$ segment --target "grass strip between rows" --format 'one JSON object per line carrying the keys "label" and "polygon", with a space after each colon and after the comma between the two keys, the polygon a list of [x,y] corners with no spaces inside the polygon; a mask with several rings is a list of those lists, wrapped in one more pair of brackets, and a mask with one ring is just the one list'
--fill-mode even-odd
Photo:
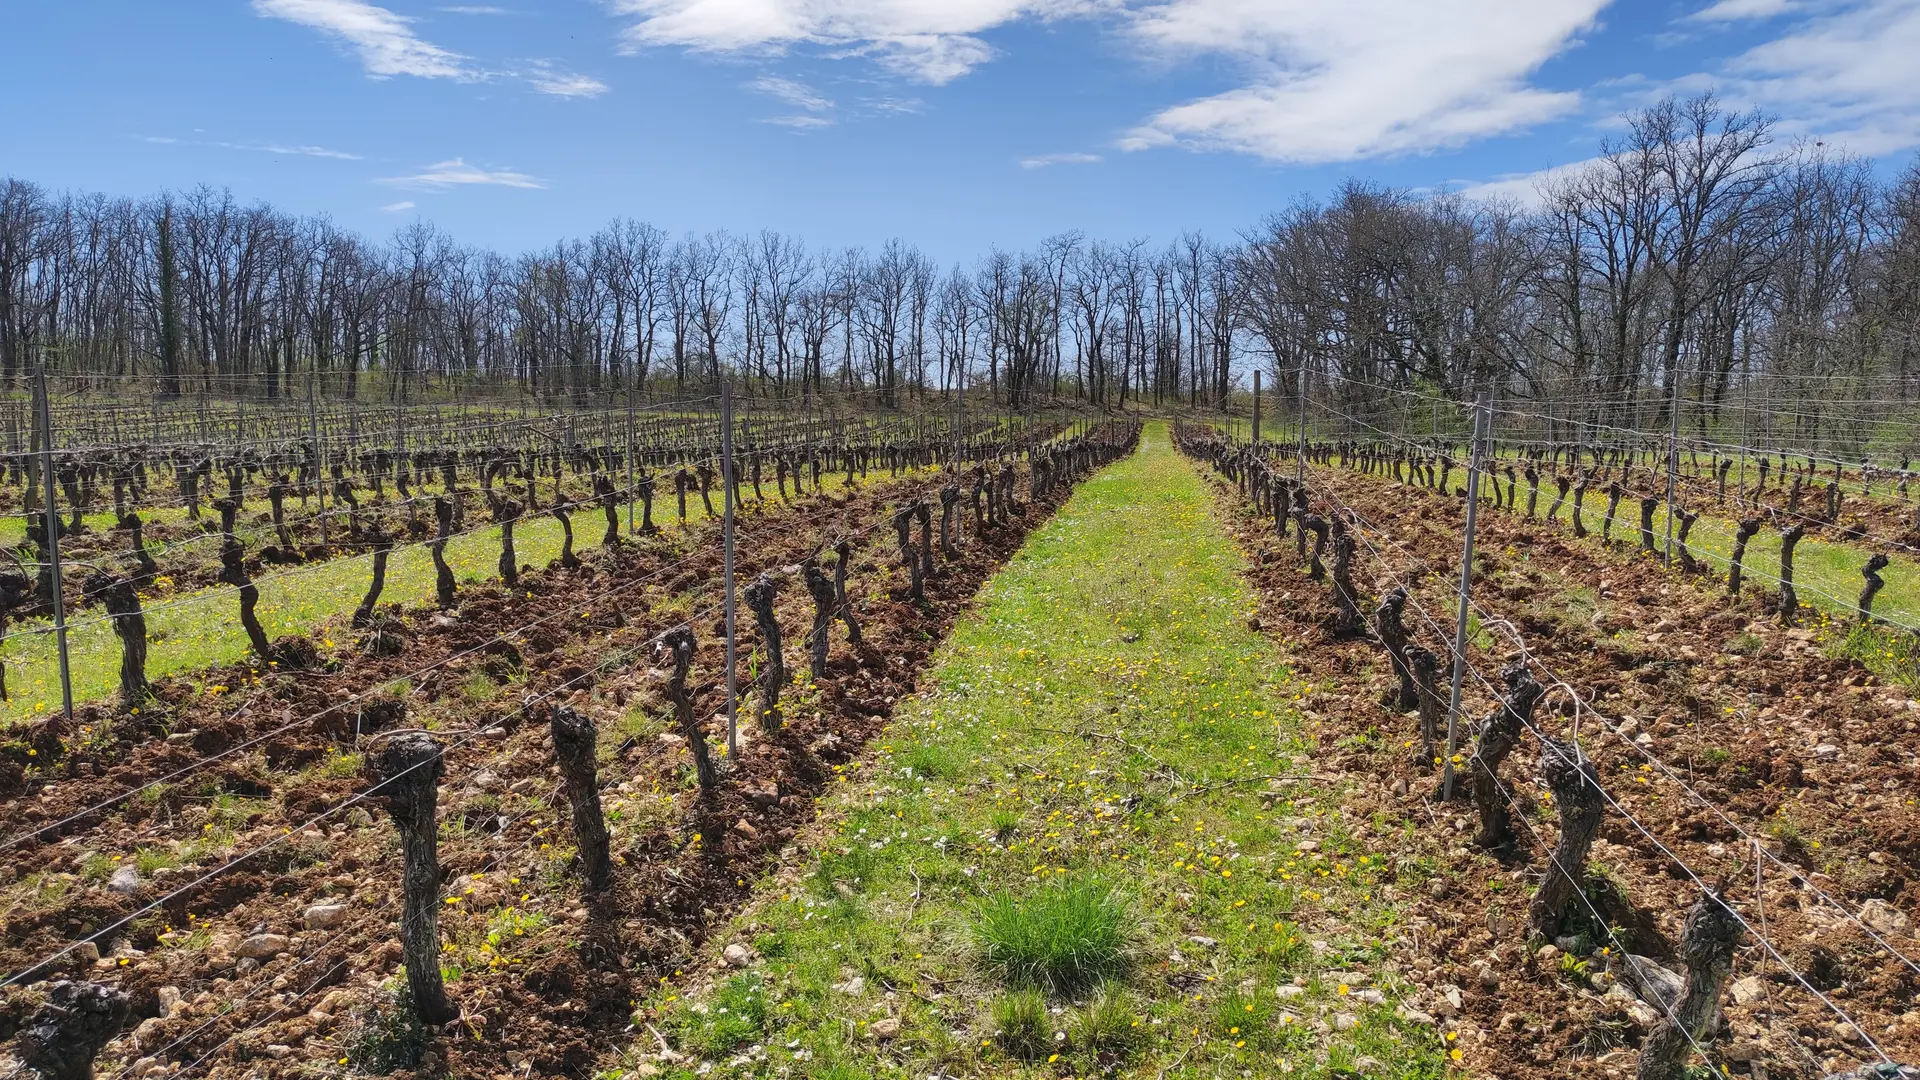
{"label": "grass strip between rows", "polygon": [[1366,845],[1329,784],[1288,779],[1308,772],[1295,682],[1248,619],[1254,603],[1204,484],[1155,425],[1136,456],[1093,477],[992,583],[938,656],[930,691],[905,703],[874,761],[844,774],[807,857],[765,883],[766,898],[712,938],[728,958],[664,984],[637,1009],[640,1038],[607,1077],[692,1076],[1154,1076],[1276,1075],[1423,1078],[1445,1075],[1454,1044],[1424,1017],[1398,1008],[1407,987],[1386,963],[1396,928],[1391,857]]}

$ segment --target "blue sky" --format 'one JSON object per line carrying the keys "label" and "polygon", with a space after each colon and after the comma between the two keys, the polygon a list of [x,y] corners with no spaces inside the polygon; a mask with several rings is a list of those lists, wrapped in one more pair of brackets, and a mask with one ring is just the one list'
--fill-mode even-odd
{"label": "blue sky", "polygon": [[5,0],[9,63],[0,67],[0,171],[58,188],[136,195],[206,183],[298,213],[319,213],[376,238],[421,215],[465,241],[511,252],[587,234],[617,215],[645,219],[673,232],[775,228],[824,246],[908,239],[944,261],[967,260],[993,245],[1019,248],[1069,228],[1105,238],[1166,240],[1187,229],[1230,235],[1302,195],[1323,195],[1348,176],[1409,188],[1454,187],[1526,197],[1537,172],[1589,158],[1622,111],[1665,94],[1709,88],[1780,115],[1783,138],[1822,138],[1898,168],[1920,147],[1920,0],[1018,0],[510,0],[469,4],[380,0]]}

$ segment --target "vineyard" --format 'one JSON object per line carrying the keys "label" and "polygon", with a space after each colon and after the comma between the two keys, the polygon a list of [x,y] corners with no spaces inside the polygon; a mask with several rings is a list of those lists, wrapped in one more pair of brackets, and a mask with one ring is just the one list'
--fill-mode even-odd
{"label": "vineyard", "polygon": [[1908,466],[1669,437],[1566,439],[1476,406],[1467,432],[1416,433],[1335,410],[1279,434],[1201,413],[1148,423],[1122,415],[784,408],[709,398],[583,407],[163,403],[78,407],[44,386],[4,415],[14,571],[5,576],[1,1030],[19,1067],[47,1076],[1210,1076],[1901,1077],[1920,1056],[1920,940],[1916,936],[1919,529]]}
{"label": "vineyard", "polygon": [[1638,1044],[1637,1076],[1678,1076],[1688,1059],[1758,1076],[1786,1076],[1899,1075],[1920,1049],[1912,907],[1916,832],[1912,543],[1916,521],[1908,468],[1648,438],[1560,442],[1488,439],[1484,404],[1470,438],[1414,437],[1336,414],[1357,437],[1248,444],[1197,426],[1179,432],[1184,451],[1212,466],[1253,558],[1265,614],[1294,638],[1284,658],[1313,685],[1300,702],[1326,759],[1383,784],[1388,804],[1421,803],[1419,848],[1436,872],[1409,911],[1418,981],[1444,988],[1431,1004],[1470,1017],[1496,1059],[1547,1068],[1574,1056],[1616,1066]]}

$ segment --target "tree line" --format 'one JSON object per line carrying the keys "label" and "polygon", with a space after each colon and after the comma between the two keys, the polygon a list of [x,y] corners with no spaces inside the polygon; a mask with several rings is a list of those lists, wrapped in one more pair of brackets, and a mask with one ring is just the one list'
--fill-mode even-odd
{"label": "tree line", "polygon": [[1885,181],[1872,164],[1816,143],[1786,143],[1769,116],[1734,109],[1710,95],[1663,101],[1633,114],[1593,159],[1548,177],[1536,203],[1401,191],[1352,180],[1324,199],[1303,199],[1229,240],[1188,233],[1167,245],[1059,234],[1024,252],[995,251],[947,270],[904,240],[871,249],[815,249],[777,232],[672,236],[645,222],[618,219],[590,237],[515,256],[461,244],[427,222],[409,224],[383,243],[208,188],[141,199],[53,193],[18,178],[0,186],[0,379],[15,379],[46,355],[63,374],[152,377],[163,395],[213,389],[240,379],[263,395],[298,395],[307,376],[400,400],[451,380],[486,380],[550,398],[710,386],[724,369],[770,397],[864,390],[886,402],[960,388],[1017,406],[1039,393],[1105,404],[1224,406],[1258,367],[1279,396],[1312,395],[1364,418],[1390,415],[1396,389],[1464,401],[1482,388],[1574,423],[1663,427],[1675,406],[1703,431],[1754,389],[1800,426],[1834,422],[1823,409],[1786,409],[1786,398],[1840,385],[1895,403],[1914,398],[1920,325],[1920,163]]}

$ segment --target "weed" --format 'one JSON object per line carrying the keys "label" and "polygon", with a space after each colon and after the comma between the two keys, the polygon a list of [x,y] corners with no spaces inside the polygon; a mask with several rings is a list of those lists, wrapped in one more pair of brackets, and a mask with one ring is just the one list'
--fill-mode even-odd
{"label": "weed", "polygon": [[1590,978],[1590,965],[1587,959],[1570,952],[1560,955],[1559,976],[1563,981],[1575,986],[1584,988],[1588,986]]}
{"label": "weed", "polygon": [[1130,913],[1109,885],[1091,876],[1052,880],[1020,899],[1003,893],[982,904],[973,930],[982,963],[1011,986],[1037,986],[1063,994],[1095,985],[1124,971],[1132,928]]}
{"label": "weed", "polygon": [[376,1075],[384,1075],[416,1065],[423,1054],[430,1036],[430,1029],[416,1017],[410,990],[403,982],[397,990],[384,988],[376,993],[374,1001],[357,1013],[354,1026],[347,1038],[344,1055],[355,1070]]}
{"label": "weed", "polygon": [[1035,1059],[1046,1053],[1052,1041],[1051,1023],[1045,1000],[1038,990],[1024,989],[1005,993],[992,1002],[991,1015],[996,1040],[1004,1051],[1022,1059]]}
{"label": "weed", "polygon": [[1017,811],[1004,807],[995,809],[992,813],[990,821],[995,839],[1003,844],[1012,838],[1018,829],[1021,821],[1021,814]]}
{"label": "weed", "polygon": [[1074,1016],[1069,1033],[1072,1044],[1081,1049],[1117,1058],[1126,1056],[1140,1043],[1142,1034],[1142,1021],[1123,992],[1108,987],[1095,994],[1092,1000]]}

